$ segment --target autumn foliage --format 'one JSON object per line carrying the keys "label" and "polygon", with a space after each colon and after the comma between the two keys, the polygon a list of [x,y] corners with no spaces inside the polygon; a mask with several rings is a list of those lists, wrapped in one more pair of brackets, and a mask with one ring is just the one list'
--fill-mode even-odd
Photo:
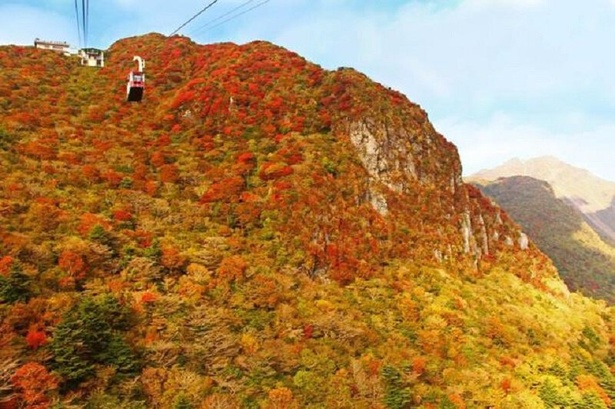
{"label": "autumn foliage", "polygon": [[49,373],[45,366],[35,362],[29,362],[18,368],[11,378],[11,382],[26,407],[34,409],[47,409],[51,407],[51,396],[58,387],[59,383],[57,377]]}
{"label": "autumn foliage", "polygon": [[[329,72],[290,51],[266,42],[199,45],[184,37],[153,34],[118,41],[110,47],[105,69],[82,68],[74,58],[28,47],[0,46],[0,400],[19,407],[182,408],[531,408],[554,407],[607,408],[615,398],[614,362],[615,316],[610,307],[568,292],[550,261],[531,243],[523,250],[518,243],[520,228],[477,189],[463,183],[457,149],[434,129],[423,110],[400,94],[347,67]],[[147,59],[148,81],[142,103],[126,104],[122,86],[135,54]]]}

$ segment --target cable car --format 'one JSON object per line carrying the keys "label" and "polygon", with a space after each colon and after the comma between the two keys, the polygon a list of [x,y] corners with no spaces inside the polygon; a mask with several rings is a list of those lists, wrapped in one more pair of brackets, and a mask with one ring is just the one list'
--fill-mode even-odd
{"label": "cable car", "polygon": [[144,90],[145,77],[144,70],[145,66],[145,62],[142,58],[138,56],[134,56],[133,60],[138,62],[138,71],[131,71],[128,77],[127,90],[127,94],[126,98],[128,102],[140,102],[143,96]]}

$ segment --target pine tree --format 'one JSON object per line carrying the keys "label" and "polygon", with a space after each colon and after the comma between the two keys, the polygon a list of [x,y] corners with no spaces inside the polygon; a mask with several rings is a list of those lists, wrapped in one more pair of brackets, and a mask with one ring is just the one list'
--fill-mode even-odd
{"label": "pine tree", "polygon": [[119,375],[136,373],[140,367],[140,361],[137,355],[124,339],[122,333],[130,328],[131,322],[128,309],[120,304],[118,300],[111,296],[106,295],[95,298],[88,297],[83,299],[77,307],[66,314],[63,320],[55,329],[51,345],[51,349],[54,355],[53,362],[55,370],[71,385],[79,383],[93,376],[96,365],[100,364],[114,366]]}
{"label": "pine tree", "polygon": [[10,303],[21,302],[27,302],[31,295],[29,287],[31,280],[29,276],[22,272],[22,271],[17,263],[11,269],[10,273],[6,276],[0,275],[0,302]]}

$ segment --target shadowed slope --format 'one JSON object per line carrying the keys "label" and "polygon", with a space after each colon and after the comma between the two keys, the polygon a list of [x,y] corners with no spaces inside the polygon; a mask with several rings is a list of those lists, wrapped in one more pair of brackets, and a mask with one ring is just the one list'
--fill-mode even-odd
{"label": "shadowed slope", "polygon": [[598,236],[585,221],[582,214],[570,204],[556,197],[549,183],[528,177],[519,176],[517,177],[503,178],[480,187],[483,192],[491,197],[506,210],[511,217],[517,221],[542,250],[552,258],[561,276],[572,290],[578,290],[589,296],[604,299],[612,303],[615,299],[615,250]]}

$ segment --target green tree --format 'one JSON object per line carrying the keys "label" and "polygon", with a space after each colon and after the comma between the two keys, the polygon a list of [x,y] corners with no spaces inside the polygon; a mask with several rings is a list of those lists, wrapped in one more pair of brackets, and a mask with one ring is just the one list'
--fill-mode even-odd
{"label": "green tree", "polygon": [[31,296],[30,285],[31,278],[22,271],[18,264],[15,264],[11,269],[11,270],[7,276],[0,275],[0,302],[11,303],[20,302],[27,302]]}
{"label": "green tree", "polygon": [[54,369],[72,386],[93,376],[96,365],[100,364],[113,366],[119,375],[129,375],[137,372],[140,367],[140,361],[137,354],[124,339],[123,333],[131,327],[131,317],[128,308],[121,305],[117,299],[108,295],[96,297],[85,297],[76,308],[68,312],[61,323],[56,327],[50,347],[54,355],[53,360]]}
{"label": "green tree", "polygon": [[393,409],[403,409],[411,400],[411,394],[409,388],[405,387],[404,383],[402,379],[402,375],[398,369],[392,366],[388,365],[382,369],[382,375],[385,381],[386,394],[385,395],[385,402],[387,407]]}
{"label": "green tree", "polygon": [[552,408],[569,407],[571,404],[571,399],[561,394],[558,387],[554,381],[550,379],[547,379],[540,388],[539,392],[539,396],[545,404],[546,408]]}

